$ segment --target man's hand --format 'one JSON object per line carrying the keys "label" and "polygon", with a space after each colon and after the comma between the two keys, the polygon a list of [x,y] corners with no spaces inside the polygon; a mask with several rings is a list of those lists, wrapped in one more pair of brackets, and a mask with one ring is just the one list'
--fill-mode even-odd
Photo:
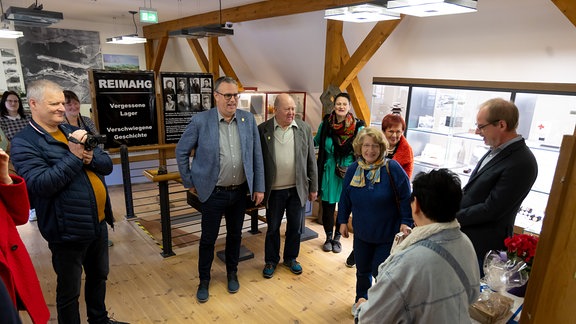
{"label": "man's hand", "polygon": [[254,192],[252,199],[257,207],[259,205],[262,203],[264,197],[264,193],[262,192]]}
{"label": "man's hand", "polygon": [[316,192],[310,192],[308,198],[308,200],[312,202],[316,200],[318,195],[318,193]]}
{"label": "man's hand", "polygon": [[412,229],[407,225],[405,224],[401,224],[400,228],[400,232],[404,233],[405,236],[407,236],[411,233]]}
{"label": "man's hand", "polygon": [[[71,152],[85,163],[84,158],[84,152],[85,152],[83,144],[78,144],[73,142],[73,140],[69,140],[68,143],[69,148]],[[73,138],[74,139],[78,142],[83,143],[86,139],[87,133],[84,129],[79,129],[70,134],[69,133],[69,138]],[[90,157],[90,162],[92,158],[93,157]]]}
{"label": "man's hand", "polygon": [[88,150],[84,150],[83,153],[83,163],[86,164],[90,164],[92,162],[93,156],[93,150],[87,151]]}
{"label": "man's hand", "polygon": [[349,233],[347,224],[340,224],[340,231],[341,235],[345,238],[347,238],[349,237]]}

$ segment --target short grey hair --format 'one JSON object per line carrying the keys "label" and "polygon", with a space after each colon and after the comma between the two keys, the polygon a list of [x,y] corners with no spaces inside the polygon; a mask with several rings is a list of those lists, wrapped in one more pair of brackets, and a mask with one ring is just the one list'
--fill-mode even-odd
{"label": "short grey hair", "polygon": [[45,93],[47,89],[54,89],[63,92],[62,87],[56,83],[52,81],[43,79],[33,81],[28,85],[27,90],[27,96],[28,100],[33,99],[41,102],[44,98]]}

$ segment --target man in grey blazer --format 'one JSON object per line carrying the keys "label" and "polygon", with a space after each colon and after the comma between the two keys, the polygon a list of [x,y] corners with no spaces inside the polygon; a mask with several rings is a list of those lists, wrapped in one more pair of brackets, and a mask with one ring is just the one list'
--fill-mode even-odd
{"label": "man in grey blazer", "polygon": [[481,105],[477,117],[477,124],[476,133],[484,139],[484,143],[490,147],[489,152],[479,161],[468,182],[463,189],[462,209],[457,213],[457,219],[461,225],[461,229],[471,240],[476,251],[479,262],[481,274],[484,257],[489,250],[505,250],[504,239],[512,235],[516,214],[536,179],[538,171],[536,159],[522,137],[515,132],[518,125],[519,115],[518,109],[514,103],[499,98],[489,100]]}
{"label": "man in grey blazer", "polygon": [[263,270],[263,278],[272,278],[280,258],[280,228],[284,213],[286,213],[286,236],[283,257],[283,265],[289,268],[291,272],[298,275],[302,273],[302,268],[297,259],[300,247],[300,236],[304,228],[304,216],[306,200],[314,201],[317,196],[318,186],[316,161],[313,138],[310,127],[303,121],[294,119],[296,106],[294,100],[290,95],[284,93],[277,96],[274,103],[275,117],[258,126],[264,161],[265,177],[265,196],[264,200],[266,207],[267,231],[265,241],[265,266]]}
{"label": "man in grey blazer", "polygon": [[[176,147],[176,157],[180,174],[185,188],[197,195],[201,203],[201,234],[198,267],[200,282],[197,293],[197,300],[202,303],[207,301],[209,297],[210,270],[214,257],[214,249],[223,213],[226,220],[226,241],[225,256],[229,293],[236,293],[239,289],[237,274],[243,223],[245,214],[247,193],[251,192],[251,198],[257,206],[262,202],[264,195],[264,170],[259,136],[255,118],[251,113],[237,109],[239,95],[237,82],[229,77],[222,77],[216,80],[213,94],[216,102],[216,108],[196,114],[192,118]],[[192,151],[194,155],[190,162]]]}

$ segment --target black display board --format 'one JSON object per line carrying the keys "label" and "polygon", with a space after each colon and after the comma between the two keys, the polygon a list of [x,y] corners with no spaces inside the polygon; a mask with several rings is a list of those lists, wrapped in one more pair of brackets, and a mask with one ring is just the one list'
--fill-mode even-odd
{"label": "black display board", "polygon": [[177,143],[193,115],[199,112],[211,109],[213,106],[213,76],[209,73],[171,73],[161,72],[160,77],[162,88],[162,93],[164,112],[163,111],[164,123],[165,144]]}
{"label": "black display board", "polygon": [[116,71],[90,70],[90,76],[96,108],[94,114],[100,133],[107,136],[105,148],[116,148],[123,144],[130,146],[149,145],[158,144],[158,132],[154,80],[154,71]]}

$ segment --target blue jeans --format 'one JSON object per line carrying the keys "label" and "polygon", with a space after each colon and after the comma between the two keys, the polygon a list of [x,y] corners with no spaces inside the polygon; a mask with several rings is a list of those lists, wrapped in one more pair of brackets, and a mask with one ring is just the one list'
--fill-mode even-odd
{"label": "blue jeans", "polygon": [[357,269],[356,274],[356,295],[355,302],[360,298],[368,299],[367,292],[372,283],[372,277],[376,277],[378,274],[378,268],[381,263],[385,261],[390,254],[392,243],[371,243],[363,241],[354,234],[354,255]]}
{"label": "blue jeans", "polygon": [[243,225],[245,213],[247,196],[247,186],[242,186],[239,190],[219,191],[215,189],[207,200],[201,204],[201,235],[199,247],[199,257],[198,270],[200,280],[210,280],[210,275],[211,267],[214,257],[214,248],[219,232],[222,216],[224,213],[226,224],[226,239],[225,256],[227,273],[236,272],[239,259]]}
{"label": "blue jeans", "polygon": [[81,242],[49,243],[49,247],[52,253],[52,264],[57,276],[56,298],[58,318],[58,323],[67,324],[77,324],[81,323],[78,300],[80,295],[81,287],[82,271],[85,271],[85,299],[87,311],[88,322],[96,324],[107,323],[108,315],[105,304],[106,282],[109,271],[108,234],[106,221],[100,222],[100,236],[89,242]]}
{"label": "blue jeans", "polygon": [[278,264],[280,260],[280,229],[284,213],[286,210],[286,234],[283,257],[285,261],[295,260],[298,256],[300,247],[300,237],[302,232],[303,226],[305,207],[301,206],[301,202],[295,187],[287,189],[279,190],[272,190],[268,201],[267,218],[267,229],[265,241],[265,262],[268,263]]}

